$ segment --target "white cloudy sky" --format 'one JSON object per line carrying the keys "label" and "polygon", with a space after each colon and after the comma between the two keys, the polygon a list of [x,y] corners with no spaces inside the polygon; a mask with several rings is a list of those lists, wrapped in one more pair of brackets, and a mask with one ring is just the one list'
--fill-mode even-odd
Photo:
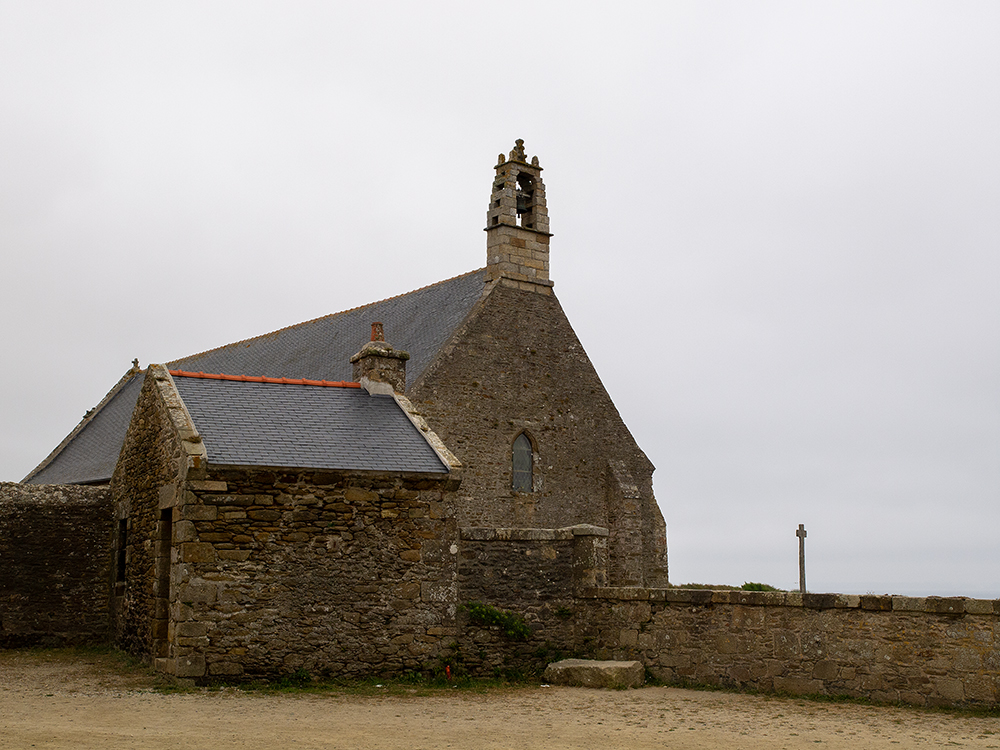
{"label": "white cloudy sky", "polygon": [[629,426],[656,466],[655,489],[667,520],[672,581],[797,585],[796,524],[806,524],[810,590],[1000,596],[1000,5],[992,2],[353,2],[0,2],[0,232],[3,386],[0,392],[0,480],[19,480],[97,403],[137,356],[144,367],[411,289],[483,266],[485,214],[495,156],[521,137],[546,170],[555,290]]}

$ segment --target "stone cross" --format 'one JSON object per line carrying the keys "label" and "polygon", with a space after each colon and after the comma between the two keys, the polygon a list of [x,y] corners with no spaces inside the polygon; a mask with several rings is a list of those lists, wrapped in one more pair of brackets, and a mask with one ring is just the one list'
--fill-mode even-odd
{"label": "stone cross", "polygon": [[803,524],[799,524],[796,534],[799,540],[799,583],[800,593],[806,594],[805,571],[805,540],[807,533]]}

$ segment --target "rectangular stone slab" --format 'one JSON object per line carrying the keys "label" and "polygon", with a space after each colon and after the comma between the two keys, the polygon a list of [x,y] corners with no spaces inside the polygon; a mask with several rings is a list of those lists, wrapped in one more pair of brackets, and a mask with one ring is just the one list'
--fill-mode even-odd
{"label": "rectangular stone slab", "polygon": [[640,661],[603,661],[576,659],[567,659],[547,665],[543,678],[551,684],[602,688],[624,688],[639,687],[644,683],[645,669]]}

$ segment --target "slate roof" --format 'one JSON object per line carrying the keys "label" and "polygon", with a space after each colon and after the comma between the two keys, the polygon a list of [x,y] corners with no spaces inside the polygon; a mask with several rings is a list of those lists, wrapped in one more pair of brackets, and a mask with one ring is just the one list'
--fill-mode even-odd
{"label": "slate roof", "polygon": [[197,429],[202,436],[210,464],[399,472],[448,473],[448,468],[390,395],[372,395],[358,387],[308,385],[253,382],[183,376],[173,371],[174,381]]}
{"label": "slate roof", "polygon": [[[319,318],[167,363],[168,369],[233,374],[335,381],[353,379],[349,359],[369,339],[371,322],[383,322],[388,343],[411,354],[407,367],[408,384],[420,376],[481,295],[485,281],[485,269],[479,269],[408,293]],[[136,377],[115,387],[87,421],[82,422],[45,461],[22,481],[30,483],[76,483],[109,482],[141,387],[142,377]]]}
{"label": "slate roof", "polygon": [[106,483],[112,475],[142,386],[143,378],[141,372],[130,373],[121,380],[97,407],[70,434],[24,481],[36,484],[77,484]]}
{"label": "slate roof", "polygon": [[371,322],[383,322],[386,340],[393,346],[409,352],[411,357],[407,364],[407,380],[410,384],[420,375],[457,326],[462,322],[482,293],[485,280],[484,268],[409,293],[323,317],[167,363],[168,369],[336,381],[352,379],[352,367],[349,360],[370,338]]}

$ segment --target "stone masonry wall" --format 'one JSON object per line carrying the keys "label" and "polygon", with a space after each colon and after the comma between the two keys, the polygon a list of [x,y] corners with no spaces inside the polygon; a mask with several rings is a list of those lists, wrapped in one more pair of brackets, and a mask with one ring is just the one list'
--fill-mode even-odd
{"label": "stone masonry wall", "polygon": [[461,603],[476,600],[523,617],[533,631],[525,642],[505,638],[494,628],[484,628],[462,616],[453,663],[473,673],[538,672],[549,661],[568,656],[599,659],[642,660],[650,675],[667,683],[725,685],[771,692],[865,697],[878,702],[901,702],[924,706],[997,705],[1000,701],[1000,601],[953,598],[813,594],[608,587],[601,584],[608,561],[599,528],[567,529],[462,529],[459,576]]}
{"label": "stone masonry wall", "polygon": [[596,658],[640,659],[653,676],[668,682],[745,686],[765,692],[861,696],[877,701],[930,705],[996,704],[1000,695],[1000,601],[886,596],[781,593],[608,588],[590,590],[586,617],[589,624],[589,649]]}
{"label": "stone masonry wall", "polygon": [[511,281],[511,285],[533,293],[551,294],[552,283],[549,279],[549,249],[550,239],[547,233],[506,226],[497,226],[487,234],[487,279],[493,279],[502,277]]}
{"label": "stone masonry wall", "polygon": [[106,487],[19,484],[0,482],[0,647],[76,645],[106,640],[108,631],[108,544],[111,534],[110,497]]}
{"label": "stone masonry wall", "polygon": [[[487,293],[439,355],[408,391],[409,399],[465,467],[457,502],[457,518],[461,526],[558,528],[583,523],[610,528],[611,558],[627,561],[613,570],[613,582],[623,585],[662,585],[666,583],[665,525],[651,490],[652,465],[636,444],[609,397],[555,296],[537,294],[497,284]],[[512,491],[511,449],[514,439],[524,431],[534,447],[533,493]],[[621,481],[631,488],[623,491]]]}
{"label": "stone masonry wall", "polygon": [[283,675],[303,669],[316,676],[396,673],[429,668],[455,633],[457,530],[450,515],[446,480],[324,472],[209,469],[205,474],[192,472],[176,509],[173,539],[176,551],[171,583],[171,620],[168,657],[157,665],[178,676],[201,679]]}
{"label": "stone masonry wall", "polygon": [[574,527],[555,529],[462,528],[459,555],[459,600],[463,608],[473,601],[522,617],[531,630],[531,636],[524,641],[508,638],[496,627],[486,627],[470,618],[466,609],[460,612],[460,628],[454,654],[448,654],[455,669],[482,676],[515,672],[523,674],[541,673],[549,661],[578,653],[587,636],[581,629],[585,622],[576,603],[576,589],[606,582],[607,554],[607,530],[579,524]]}

